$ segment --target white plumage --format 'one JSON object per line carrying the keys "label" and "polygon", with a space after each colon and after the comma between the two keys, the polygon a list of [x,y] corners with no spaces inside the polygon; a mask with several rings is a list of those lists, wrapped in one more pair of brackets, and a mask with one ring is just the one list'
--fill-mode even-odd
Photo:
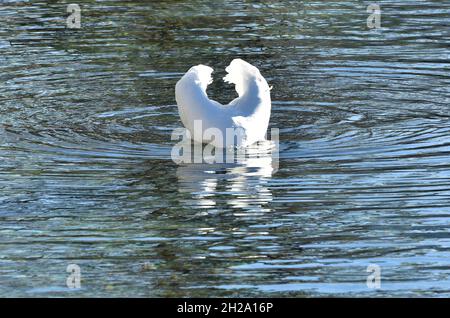
{"label": "white plumage", "polygon": [[[181,120],[183,124],[191,133],[191,138],[198,142],[211,143],[216,147],[247,146],[259,141],[264,141],[269,122],[271,109],[270,89],[266,81],[257,68],[241,59],[234,59],[226,69],[227,73],[223,80],[234,85],[239,96],[227,105],[223,105],[208,98],[206,91],[207,87],[212,81],[211,75],[213,71],[211,67],[200,65],[192,67],[176,84],[175,94]],[[227,127],[237,132],[237,138],[227,133]],[[201,121],[201,130],[197,129],[199,121]],[[194,121],[196,121],[196,129],[194,132]],[[217,138],[219,132],[222,138]]]}

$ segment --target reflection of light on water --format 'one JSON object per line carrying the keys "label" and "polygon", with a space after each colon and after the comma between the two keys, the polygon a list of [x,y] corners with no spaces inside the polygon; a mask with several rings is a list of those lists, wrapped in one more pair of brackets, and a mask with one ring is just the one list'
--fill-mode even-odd
{"label": "reflection of light on water", "polygon": [[187,164],[180,164],[177,169],[177,175],[179,183],[179,191],[183,193],[191,193],[192,199],[187,203],[192,206],[207,208],[216,208],[222,204],[234,208],[243,208],[247,210],[246,216],[249,211],[257,213],[265,212],[271,210],[264,206],[272,200],[272,194],[267,185],[275,169],[272,151],[267,146],[262,149],[257,147],[248,150],[246,155],[235,159],[233,163],[219,163],[211,164],[207,163]]}
{"label": "reflection of light on water", "polygon": [[214,192],[217,186],[217,179],[206,179],[202,182],[201,183],[202,188],[203,186],[203,191],[202,191],[204,194],[199,195],[199,199],[198,202],[199,206],[207,207],[209,206],[213,206],[216,204],[215,201],[207,198],[209,194]]}

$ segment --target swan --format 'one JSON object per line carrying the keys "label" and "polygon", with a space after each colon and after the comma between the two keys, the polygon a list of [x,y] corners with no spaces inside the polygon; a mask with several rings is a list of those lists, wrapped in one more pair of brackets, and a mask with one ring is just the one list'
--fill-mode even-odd
{"label": "swan", "polygon": [[238,97],[225,106],[208,98],[206,91],[208,85],[212,83],[212,76],[213,70],[210,66],[200,65],[191,67],[176,84],[175,91],[175,96],[181,121],[190,134],[190,138],[199,143],[209,143],[216,147],[224,148],[231,147],[246,147],[259,141],[264,141],[270,119],[271,107],[270,87],[258,68],[240,59],[234,59],[226,69],[227,74],[223,79],[226,83],[234,84]]}

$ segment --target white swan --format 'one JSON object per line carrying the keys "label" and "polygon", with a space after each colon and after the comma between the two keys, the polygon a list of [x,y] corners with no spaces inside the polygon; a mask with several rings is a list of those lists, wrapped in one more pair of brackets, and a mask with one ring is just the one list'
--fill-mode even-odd
{"label": "white swan", "polygon": [[[227,105],[223,105],[208,98],[206,91],[207,87],[212,81],[213,68],[203,65],[198,65],[193,67],[177,82],[175,90],[176,99],[181,120],[184,126],[189,130],[192,139],[198,142],[210,143],[216,147],[247,146],[259,141],[264,141],[269,122],[271,109],[270,89],[266,81],[257,68],[241,59],[234,59],[226,69],[228,74],[222,79],[229,83],[234,83],[239,96]],[[228,134],[231,130],[236,136]],[[199,120],[201,125],[199,128]]]}

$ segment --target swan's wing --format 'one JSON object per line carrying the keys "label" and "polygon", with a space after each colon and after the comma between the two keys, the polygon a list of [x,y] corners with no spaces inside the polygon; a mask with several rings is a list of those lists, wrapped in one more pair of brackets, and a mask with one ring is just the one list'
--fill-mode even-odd
{"label": "swan's wing", "polygon": [[210,67],[205,65],[200,64],[191,68],[187,73],[187,74],[191,73],[195,73],[196,74],[195,79],[195,83],[201,87],[206,91],[207,86],[213,82],[212,74],[214,70]]}
{"label": "swan's wing", "polygon": [[239,96],[242,96],[245,92],[245,88],[244,83],[250,79],[248,78],[260,76],[259,70],[254,66],[248,63],[241,59],[234,59],[226,69],[228,74],[222,79],[228,83],[235,84],[235,89]]}
{"label": "swan's wing", "polygon": [[223,105],[209,98],[206,91],[207,87],[212,81],[211,73],[213,72],[213,68],[203,65],[198,65],[191,68],[177,83],[175,89],[175,97],[178,107],[180,118],[184,126],[193,132],[194,126],[196,120],[202,120],[202,124],[205,129],[209,127],[231,127],[229,114],[231,112]]}

